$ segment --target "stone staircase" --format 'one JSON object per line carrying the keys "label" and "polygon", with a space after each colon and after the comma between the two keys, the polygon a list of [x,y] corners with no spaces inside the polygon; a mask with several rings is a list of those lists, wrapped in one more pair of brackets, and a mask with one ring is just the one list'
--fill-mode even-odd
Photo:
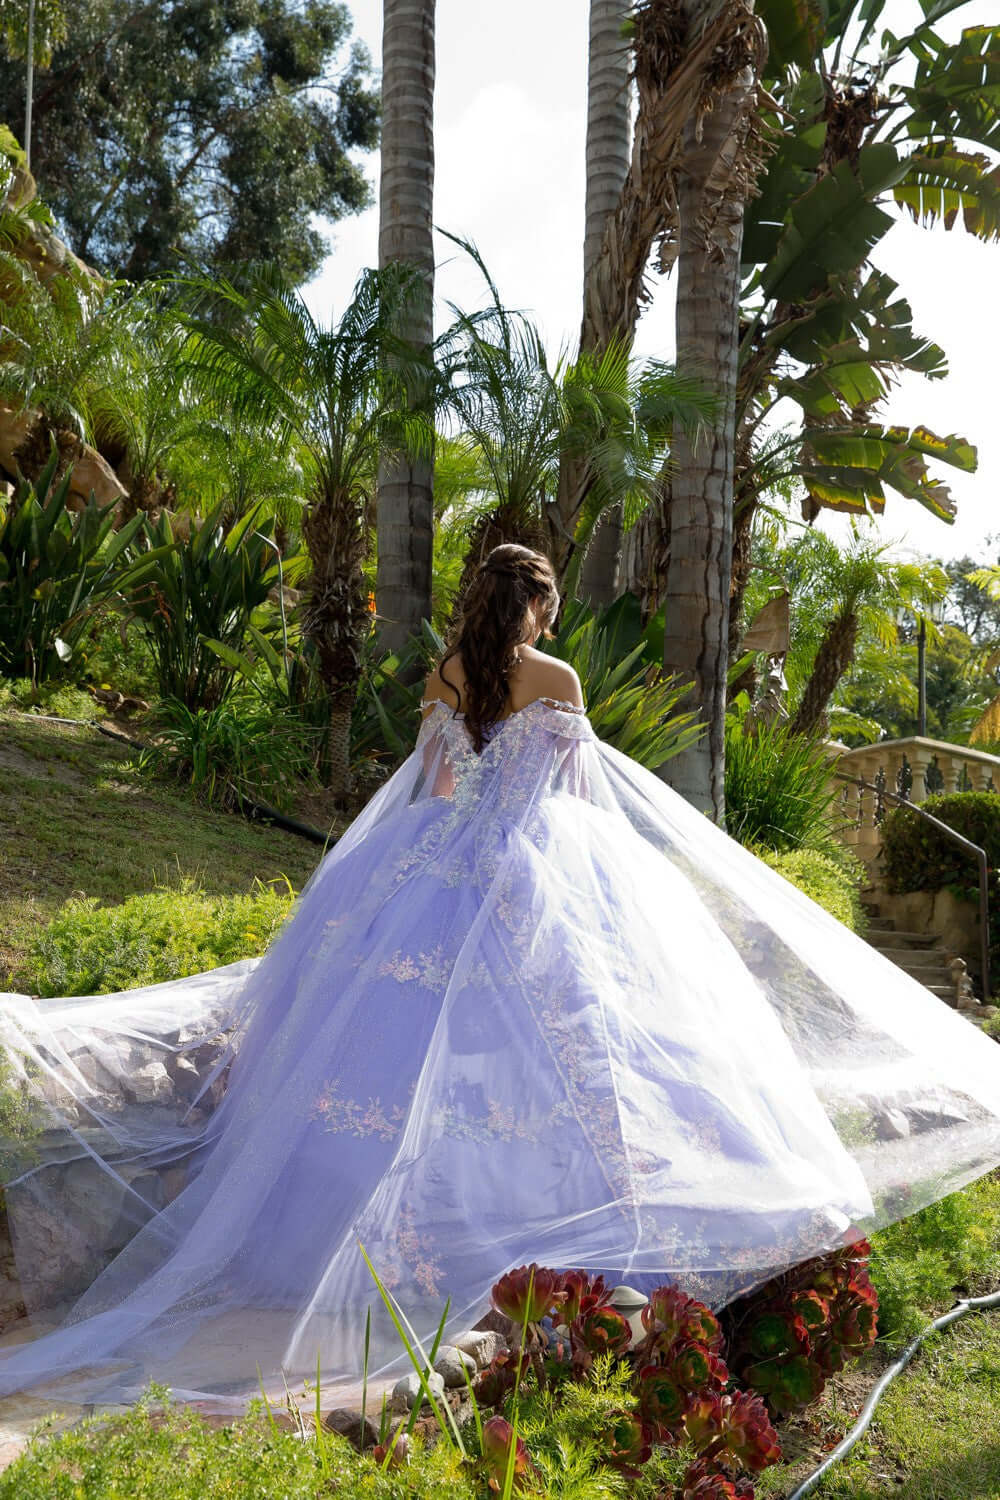
{"label": "stone staircase", "polygon": [[964,959],[948,955],[941,936],[933,931],[914,931],[897,928],[894,918],[882,914],[876,886],[869,886],[862,891],[862,905],[868,917],[867,941],[947,1004],[963,1013],[976,1024],[982,1025],[998,1013],[997,1007],[983,1004],[975,997]]}

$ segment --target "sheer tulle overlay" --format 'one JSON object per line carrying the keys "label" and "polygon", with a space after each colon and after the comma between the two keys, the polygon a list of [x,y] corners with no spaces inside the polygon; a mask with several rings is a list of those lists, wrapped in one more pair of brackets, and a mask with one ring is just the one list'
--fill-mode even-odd
{"label": "sheer tulle overlay", "polygon": [[670,1278],[717,1306],[774,1270],[910,1213],[1000,1163],[1000,1050],[978,1031],[647,772],[597,739],[586,715],[542,699],[501,722],[477,756],[460,717],[438,702],[423,725],[417,748],[318,867],[281,934],[262,960],[114,996],[42,1002],[11,994],[0,1001],[1,1038],[42,1105],[43,1125],[7,1172],[7,1204],[27,1303],[46,1334],[0,1359],[0,1394],[36,1384],[73,1400],[128,1401],[152,1378],[185,1397],[240,1401],[279,1375],[350,1377],[360,1369],[366,1311],[372,1309],[371,1369],[392,1367],[400,1348],[359,1250],[360,1242],[421,1336],[433,1330],[449,1295],[453,1333],[485,1311],[490,1283],[512,1263],[583,1266],[644,1287]]}

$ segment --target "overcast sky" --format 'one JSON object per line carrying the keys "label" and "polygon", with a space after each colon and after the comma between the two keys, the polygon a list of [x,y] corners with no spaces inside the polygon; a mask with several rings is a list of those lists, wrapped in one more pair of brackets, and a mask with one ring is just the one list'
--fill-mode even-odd
{"label": "overcast sky", "polygon": [[[508,305],[529,311],[542,327],[551,351],[577,338],[581,303],[588,4],[580,0],[437,0],[437,42],[435,219],[438,225],[477,243]],[[893,421],[966,436],[979,447],[980,469],[971,477],[937,466],[959,504],[955,524],[941,523],[916,503],[890,493],[878,532],[902,551],[918,550],[944,557],[969,553],[986,562],[985,535],[1000,530],[1000,418],[997,371],[1000,360],[1000,244],[983,245],[957,228],[927,230],[902,220],[877,250],[878,265],[896,279],[912,305],[916,329],[944,346],[951,370],[944,382],[910,378],[893,393],[887,412]],[[332,227],[333,252],[306,295],[315,312],[325,318],[339,314],[362,267],[377,263],[377,208]],[[472,307],[482,303],[481,282],[454,246],[438,236],[438,297]],[[673,351],[673,283],[665,281],[639,324],[636,352],[670,358]],[[357,33],[380,64],[381,0],[349,0]],[[946,36],[993,18],[997,0],[973,0],[939,25]],[[886,22],[898,36],[920,16],[916,0],[888,0]],[[824,527],[842,535],[847,523],[828,514]],[[374,183],[379,165],[374,156],[366,162]]]}

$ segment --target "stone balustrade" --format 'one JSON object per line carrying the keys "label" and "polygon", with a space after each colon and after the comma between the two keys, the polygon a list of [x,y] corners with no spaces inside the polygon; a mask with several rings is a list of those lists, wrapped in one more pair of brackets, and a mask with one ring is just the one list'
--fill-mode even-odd
{"label": "stone balustrade", "polygon": [[892,791],[918,805],[929,795],[971,790],[1000,792],[1000,757],[973,748],[916,736],[903,739],[884,741],[852,749],[835,740],[825,742],[834,770],[862,779],[871,786],[861,788],[834,777],[833,782],[838,801],[842,838],[870,868],[881,849],[880,825],[885,814],[895,804],[882,793]]}

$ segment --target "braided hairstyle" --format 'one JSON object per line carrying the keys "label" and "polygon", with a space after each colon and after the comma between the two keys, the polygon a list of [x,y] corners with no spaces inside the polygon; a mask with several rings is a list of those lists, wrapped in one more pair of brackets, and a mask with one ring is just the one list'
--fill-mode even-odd
{"label": "braided hairstyle", "polygon": [[[541,605],[542,634],[548,635],[561,603],[552,565],[543,554],[513,543],[495,546],[479,566],[465,591],[439,670],[441,679],[455,691],[476,751],[482,751],[488,728],[504,716],[508,695],[508,676],[519,661],[519,647],[525,644],[529,606]],[[445,673],[446,662],[460,654],[465,677],[465,699]]]}

